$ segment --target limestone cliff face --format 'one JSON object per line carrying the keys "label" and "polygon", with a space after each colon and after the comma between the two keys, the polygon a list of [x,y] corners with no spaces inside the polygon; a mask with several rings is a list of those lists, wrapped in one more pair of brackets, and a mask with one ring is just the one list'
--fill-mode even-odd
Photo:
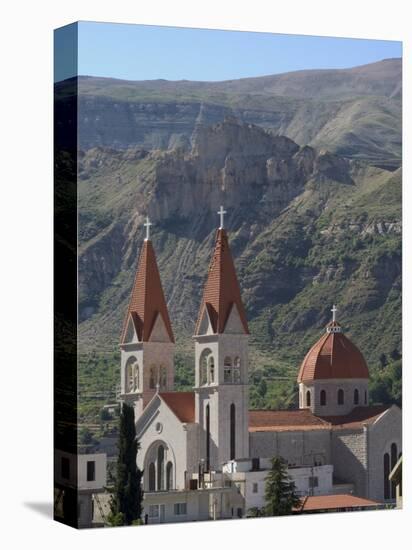
{"label": "limestone cliff face", "polygon": [[[143,234],[143,219],[148,214],[154,223],[153,240],[175,333],[190,335],[197,312],[218,221],[217,210],[222,203],[227,212],[226,222],[254,340],[278,350],[292,345],[298,355],[305,346],[305,338],[327,321],[331,302],[338,300],[342,314],[363,339],[362,323],[384,324],[385,339],[395,348],[400,342],[399,322],[389,320],[400,307],[400,200],[392,200],[400,191],[400,171],[393,174],[307,146],[300,146],[290,139],[251,124],[244,124],[230,116],[210,127],[199,125],[192,138],[191,149],[147,150],[137,147],[121,150],[95,148],[82,153],[79,168],[80,255],[79,260],[80,338],[85,350],[97,345],[112,348],[116,345],[129,295]],[[378,353],[379,346],[371,352]]]}

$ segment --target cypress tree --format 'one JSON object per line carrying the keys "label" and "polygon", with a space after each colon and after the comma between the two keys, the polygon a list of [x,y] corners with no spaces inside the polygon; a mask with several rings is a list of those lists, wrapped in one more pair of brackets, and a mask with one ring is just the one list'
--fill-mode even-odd
{"label": "cypress tree", "polygon": [[291,514],[294,507],[296,507],[300,504],[300,500],[296,493],[295,485],[288,475],[286,462],[280,457],[273,457],[271,463],[271,470],[266,478],[265,491],[265,498],[266,504],[264,510],[266,516],[278,516]]}
{"label": "cypress tree", "polygon": [[118,441],[119,452],[116,471],[116,478],[111,503],[111,514],[108,522],[114,525],[130,525],[133,523],[138,523],[141,517],[142,511],[143,492],[141,487],[142,471],[137,467],[136,460],[139,444],[136,438],[135,424],[133,407],[125,403],[121,405],[119,435],[119,443]]}

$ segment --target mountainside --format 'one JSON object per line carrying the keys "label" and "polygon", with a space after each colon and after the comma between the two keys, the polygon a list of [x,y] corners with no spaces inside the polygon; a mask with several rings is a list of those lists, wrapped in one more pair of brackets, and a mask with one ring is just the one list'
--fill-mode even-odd
{"label": "mountainside", "polygon": [[[154,223],[152,238],[178,347],[178,385],[190,385],[194,367],[191,338],[218,223],[217,208],[222,203],[227,211],[226,223],[251,330],[251,375],[254,382],[281,376],[288,381],[270,383],[269,392],[283,391],[278,404],[286,404],[292,399],[298,365],[329,319],[332,302],[338,304],[340,321],[348,334],[364,353],[373,372],[377,373],[385,357],[399,358],[401,351],[401,169],[391,172],[307,146],[300,146],[286,136],[277,136],[259,127],[228,118],[210,127],[200,126],[194,134],[192,150],[145,150],[136,146],[125,150],[94,148],[82,153],[79,165],[79,277],[80,353],[85,358],[81,368],[81,387],[87,388],[91,355],[115,353],[143,237],[143,219],[147,212]],[[115,358],[105,369],[98,386],[107,388],[117,376],[118,365]],[[261,406],[278,401],[258,400],[251,401]]]}
{"label": "mountainside", "polygon": [[92,77],[79,77],[79,122],[80,148],[87,149],[99,146],[127,149],[131,146],[140,146],[149,149],[181,148],[190,151],[197,130],[220,121],[226,116],[234,116],[242,122],[256,124],[271,130],[274,134],[288,136],[300,145],[308,144],[318,148],[326,147],[333,152],[353,158],[365,159],[378,166],[394,169],[400,167],[401,149],[401,59],[389,59],[380,62],[350,69],[301,71],[276,75],[219,82],[164,81],[129,81]]}

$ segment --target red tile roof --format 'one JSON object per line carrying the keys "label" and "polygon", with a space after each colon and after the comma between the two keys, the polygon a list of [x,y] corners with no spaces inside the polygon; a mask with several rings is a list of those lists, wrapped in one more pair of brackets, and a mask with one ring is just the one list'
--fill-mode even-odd
{"label": "red tile roof", "polygon": [[[298,382],[307,382],[318,379],[361,378],[369,378],[368,368],[365,360],[362,354],[356,346],[341,332],[326,332],[314,345],[309,351],[302,362],[298,376]],[[340,327],[336,322],[328,326]]]}
{"label": "red tile roof", "polygon": [[384,412],[390,408],[388,405],[371,405],[373,406],[361,407],[357,407],[348,414],[343,416],[323,416],[322,419],[327,422],[329,422],[334,430],[343,429],[361,428],[365,425],[373,424]]}
{"label": "red tile roof", "polygon": [[148,341],[158,315],[162,318],[171,341],[174,342],[174,337],[166,304],[162,287],[153,246],[150,240],[145,240],[141,251],[128,309],[124,324],[121,339],[123,343],[125,338],[129,319],[131,317],[140,341]]}
{"label": "red tile roof", "polygon": [[355,508],[366,508],[378,506],[378,502],[363,498],[358,497],[348,494],[338,494],[336,495],[310,496],[303,498],[301,506],[296,509],[302,512],[312,511],[329,510]]}
{"label": "red tile roof", "polygon": [[374,423],[379,416],[390,407],[383,405],[379,406],[357,407],[350,413],[342,416],[319,417],[315,415],[308,409],[284,410],[253,410],[249,411],[249,432],[259,432],[272,431],[276,432],[287,431],[297,431],[318,430],[359,429],[366,425]]}
{"label": "red tile roof", "polygon": [[271,431],[312,430],[327,429],[331,428],[329,424],[313,414],[309,409],[299,409],[295,410],[249,410],[249,432]]}
{"label": "red tile roof", "polygon": [[186,423],[191,423],[195,422],[195,396],[194,392],[180,392],[176,391],[174,392],[160,392],[159,395],[165,402],[181,422]]}
{"label": "red tile roof", "polygon": [[205,287],[195,331],[197,335],[205,309],[207,309],[212,325],[214,333],[221,333],[223,332],[231,310],[234,304],[236,304],[245,333],[249,333],[245,311],[241,298],[240,289],[225,229],[219,228],[217,233],[214,253],[209,268],[208,277]]}

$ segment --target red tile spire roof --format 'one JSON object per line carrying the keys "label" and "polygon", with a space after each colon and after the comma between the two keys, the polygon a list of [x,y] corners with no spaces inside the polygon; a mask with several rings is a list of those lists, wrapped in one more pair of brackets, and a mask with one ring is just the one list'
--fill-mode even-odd
{"label": "red tile spire roof", "polygon": [[368,368],[365,359],[360,351],[343,333],[339,324],[335,320],[327,325],[326,332],[311,348],[302,362],[298,376],[298,383],[312,381],[316,379],[338,379],[369,378]]}
{"label": "red tile spire roof", "polygon": [[223,332],[227,321],[233,306],[235,304],[237,308],[245,334],[249,334],[248,326],[245,311],[241,298],[240,289],[225,229],[220,227],[217,232],[214,253],[209,268],[208,276],[205,287],[195,331],[195,335],[199,333],[200,326],[205,310],[207,310],[213,329],[213,332],[218,334]]}
{"label": "red tile spire roof", "polygon": [[121,342],[124,342],[130,316],[133,322],[136,331],[140,341],[148,341],[157,318],[160,314],[171,342],[174,342],[174,337],[163,291],[154,251],[151,241],[149,239],[145,239],[140,255],[139,260],[128,309],[121,337]]}

